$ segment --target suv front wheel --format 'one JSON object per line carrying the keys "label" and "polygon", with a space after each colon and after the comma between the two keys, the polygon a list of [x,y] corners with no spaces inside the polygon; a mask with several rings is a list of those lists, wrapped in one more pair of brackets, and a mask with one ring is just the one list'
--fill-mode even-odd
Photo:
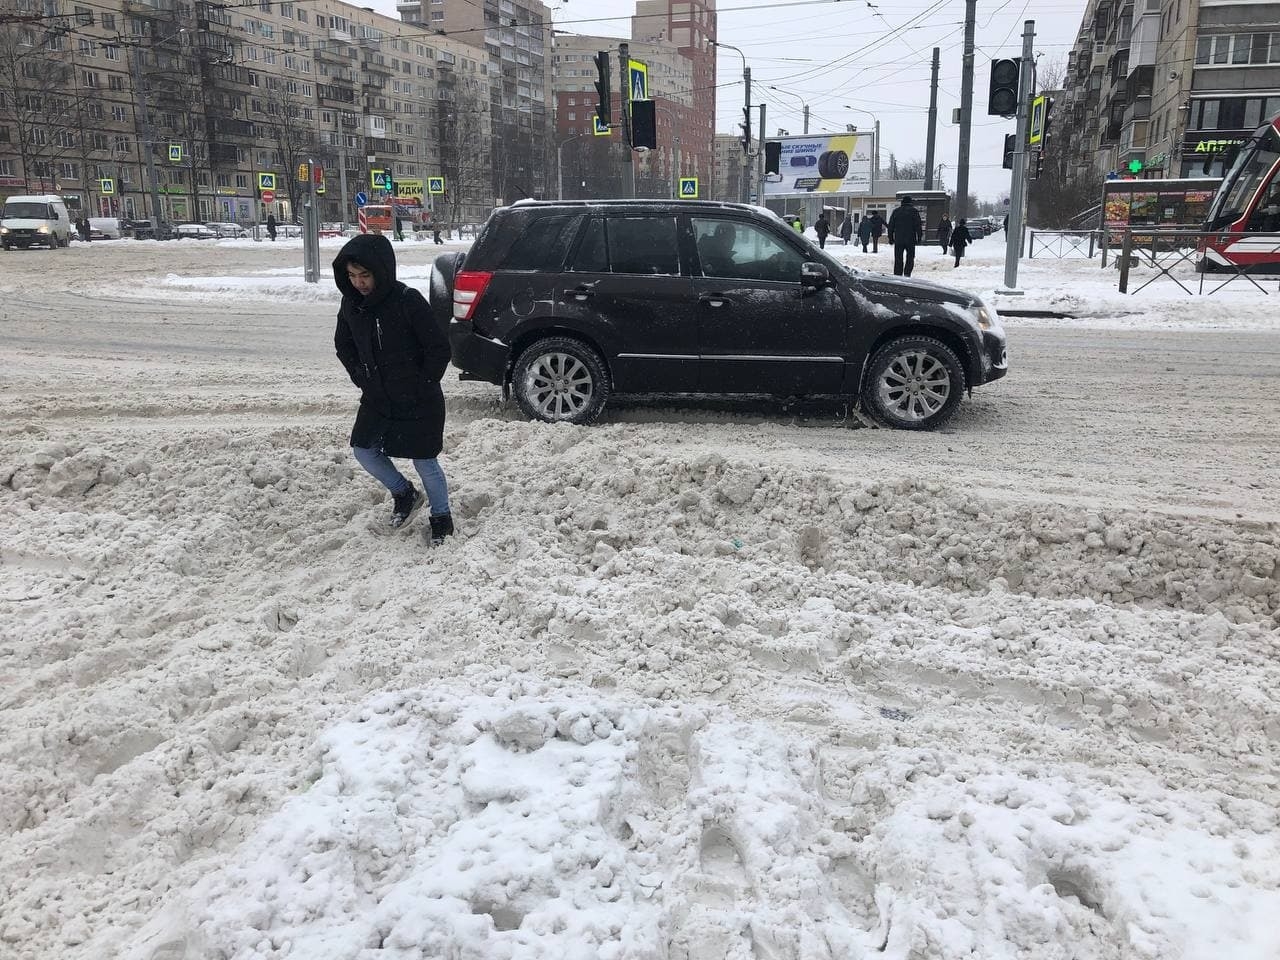
{"label": "suv front wheel", "polygon": [[610,387],[604,361],[594,349],[579,340],[566,337],[552,337],[534,342],[521,353],[514,368],[512,384],[517,401],[522,411],[531,418],[547,422],[567,422],[575,424],[589,424],[599,416],[609,396]]}
{"label": "suv front wheel", "polygon": [[863,403],[882,424],[896,429],[927,430],[940,426],[953,415],[965,388],[965,373],[954,352],[942,342],[926,336],[907,336],[889,342],[877,351],[870,362],[862,391]]}

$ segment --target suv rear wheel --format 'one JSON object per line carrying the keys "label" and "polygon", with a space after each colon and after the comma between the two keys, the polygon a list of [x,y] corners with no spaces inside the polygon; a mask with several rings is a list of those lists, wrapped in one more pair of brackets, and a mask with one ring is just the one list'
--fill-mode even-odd
{"label": "suv rear wheel", "polygon": [[520,408],[529,418],[548,422],[591,423],[599,416],[609,396],[610,387],[604,362],[597,351],[581,341],[566,337],[552,337],[534,342],[520,354],[513,372],[513,389]]}
{"label": "suv rear wheel", "polygon": [[926,336],[908,336],[891,341],[879,349],[872,358],[862,392],[863,403],[882,424],[896,429],[925,430],[940,426],[951,417],[959,403],[965,387],[964,371],[954,352],[942,342]]}

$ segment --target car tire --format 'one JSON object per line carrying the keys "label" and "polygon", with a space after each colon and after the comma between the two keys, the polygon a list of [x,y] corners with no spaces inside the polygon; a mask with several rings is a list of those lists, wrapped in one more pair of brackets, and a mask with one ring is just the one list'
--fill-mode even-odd
{"label": "car tire", "polygon": [[869,363],[861,394],[864,408],[886,427],[907,430],[931,430],[943,425],[955,412],[966,386],[964,369],[956,355],[946,344],[932,337],[913,335],[894,339],[877,350]]}
{"label": "car tire", "polygon": [[820,177],[827,179],[844,179],[847,174],[849,166],[848,154],[844,151],[836,150],[822,153],[819,157],[818,170]]}
{"label": "car tire", "polygon": [[582,425],[593,423],[603,410],[610,393],[609,376],[603,359],[596,350],[579,340],[568,337],[550,337],[535,342],[520,354],[513,371],[512,388],[521,409],[529,418],[546,422],[564,422]]}

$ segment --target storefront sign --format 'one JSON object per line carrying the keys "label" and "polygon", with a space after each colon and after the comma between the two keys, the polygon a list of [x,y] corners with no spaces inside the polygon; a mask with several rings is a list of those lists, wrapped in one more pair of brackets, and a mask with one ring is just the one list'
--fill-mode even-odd
{"label": "storefront sign", "polygon": [[1207,132],[1188,133],[1184,138],[1183,147],[1183,154],[1197,154],[1202,156],[1208,154],[1224,154],[1245,143],[1247,131],[1215,131],[1211,134]]}

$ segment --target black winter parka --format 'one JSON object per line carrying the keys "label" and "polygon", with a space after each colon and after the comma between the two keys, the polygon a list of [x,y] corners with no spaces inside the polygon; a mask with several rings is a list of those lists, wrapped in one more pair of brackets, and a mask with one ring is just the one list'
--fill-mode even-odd
{"label": "black winter parka", "polygon": [[[432,459],[441,452],[445,410],[440,381],[451,358],[449,343],[420,292],[396,280],[395,252],[386,236],[368,234],[355,237],[344,246],[333,262],[335,283],[343,295],[335,332],[335,346],[338,358],[361,393],[360,407],[351,433],[350,445],[383,450],[388,456],[415,459]],[[376,285],[368,297],[362,297],[347,276],[347,264],[353,261],[373,273]]]}

